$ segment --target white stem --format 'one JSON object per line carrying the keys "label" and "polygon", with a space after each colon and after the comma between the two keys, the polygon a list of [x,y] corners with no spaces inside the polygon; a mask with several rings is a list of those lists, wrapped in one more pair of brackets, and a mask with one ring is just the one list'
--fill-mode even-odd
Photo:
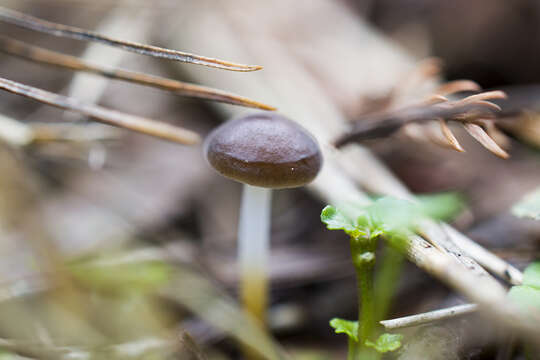
{"label": "white stem", "polygon": [[388,320],[379,321],[387,330],[420,325],[442,320],[444,320],[476,311],[478,307],[476,304],[466,304],[419,314]]}
{"label": "white stem", "polygon": [[246,310],[264,324],[265,320],[268,294],[268,283],[267,266],[269,254],[271,196],[271,189],[244,185],[240,214],[238,234],[238,249],[240,285],[241,296]]}

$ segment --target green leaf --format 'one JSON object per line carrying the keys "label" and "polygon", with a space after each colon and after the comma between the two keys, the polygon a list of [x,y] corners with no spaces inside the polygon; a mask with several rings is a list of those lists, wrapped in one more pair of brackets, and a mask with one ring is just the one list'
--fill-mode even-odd
{"label": "green leaf", "polygon": [[378,338],[375,343],[368,340],[365,343],[366,346],[373,348],[380,353],[384,353],[394,351],[401,347],[401,341],[404,335],[398,334],[393,334],[385,333],[381,335]]}
{"label": "green leaf", "polygon": [[326,224],[329,230],[342,230],[352,236],[364,235],[369,232],[371,238],[383,235],[402,235],[413,230],[421,219],[428,217],[439,219],[447,218],[457,213],[463,206],[461,199],[454,193],[445,193],[436,195],[422,196],[418,198],[418,203],[391,197],[383,197],[376,200],[369,206],[361,208],[352,207],[356,213],[354,220],[339,209],[333,206],[326,206],[321,213],[321,221]]}
{"label": "green leaf", "polygon": [[348,217],[341,211],[335,207],[330,205],[325,207],[322,211],[321,216],[321,221],[326,224],[329,230],[342,230],[349,234],[354,233],[357,229],[352,220]]}
{"label": "green leaf", "polygon": [[358,321],[351,321],[338,318],[335,318],[330,321],[330,326],[335,329],[335,333],[344,333],[348,335],[352,339],[356,342],[358,342]]}
{"label": "green leaf", "polygon": [[515,216],[523,218],[527,218],[535,220],[540,220],[540,188],[537,188],[536,190],[529,194],[525,196],[522,200],[512,207],[511,211]]}
{"label": "green leaf", "polygon": [[523,285],[531,286],[540,290],[540,260],[529,265],[525,270],[523,274]]}

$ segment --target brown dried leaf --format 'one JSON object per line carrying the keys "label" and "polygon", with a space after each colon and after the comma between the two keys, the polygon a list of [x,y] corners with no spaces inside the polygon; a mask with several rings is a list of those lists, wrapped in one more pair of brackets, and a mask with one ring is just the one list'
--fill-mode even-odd
{"label": "brown dried leaf", "polygon": [[497,156],[506,159],[509,157],[509,154],[505,151],[484,131],[482,127],[476,124],[466,123],[462,126],[464,126],[468,133],[484,146],[484,147]]}
{"label": "brown dried leaf", "polygon": [[179,143],[191,145],[200,142],[200,136],[192,131],[161,122],[127,114],[82,102],[77,99],[49,92],[2,78],[0,78],[0,89],[38,101],[42,103],[83,114],[103,123],[131,130],[152,136]]}
{"label": "brown dried leaf", "polygon": [[245,65],[222,60],[159,47],[115,39],[79,28],[51,22],[40,19],[8,8],[0,7],[0,20],[20,27],[61,37],[65,37],[85,41],[92,41],[119,48],[139,54],[168,59],[188,63],[228,70],[244,72],[260,70],[263,66],[253,65]]}

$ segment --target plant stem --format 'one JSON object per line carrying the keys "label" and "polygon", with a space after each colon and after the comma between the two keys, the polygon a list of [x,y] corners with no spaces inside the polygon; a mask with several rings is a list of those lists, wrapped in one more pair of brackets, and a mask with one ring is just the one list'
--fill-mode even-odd
{"label": "plant stem", "polygon": [[375,323],[375,309],[373,279],[373,266],[365,265],[357,268],[356,270],[358,286],[358,291],[360,292],[361,300],[359,307],[359,320],[358,339],[362,346],[371,334]]}
{"label": "plant stem", "polygon": [[359,348],[365,347],[365,341],[369,339],[375,326],[375,306],[374,297],[373,272],[375,261],[375,254],[376,240],[367,236],[365,237],[351,237],[351,252],[357,276],[357,283],[359,295],[359,317],[358,336]]}
{"label": "plant stem", "polygon": [[347,360],[355,360],[356,356],[356,352],[357,344],[354,340],[354,339],[349,336],[348,339],[348,353]]}
{"label": "plant stem", "polygon": [[389,246],[384,247],[384,255],[382,261],[379,266],[375,278],[375,288],[376,310],[375,318],[377,322],[386,318],[390,307],[392,303],[392,299],[396,289],[401,274],[404,257],[401,253]]}

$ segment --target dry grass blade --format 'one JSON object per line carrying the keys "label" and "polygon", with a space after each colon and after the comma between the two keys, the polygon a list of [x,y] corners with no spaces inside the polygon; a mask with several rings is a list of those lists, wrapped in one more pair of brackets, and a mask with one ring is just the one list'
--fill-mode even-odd
{"label": "dry grass blade", "polygon": [[457,80],[442,84],[435,92],[436,94],[441,95],[447,95],[467,91],[481,91],[480,85],[473,81],[469,80]]}
{"label": "dry grass blade", "polygon": [[440,128],[443,134],[448,141],[449,145],[455,150],[459,152],[465,152],[465,151],[458,141],[457,139],[448,126],[446,121],[443,119],[439,119],[439,122]]}
{"label": "dry grass blade", "polygon": [[189,130],[174,126],[169,124],[127,114],[82,102],[76,99],[49,92],[2,78],[0,78],[0,89],[26,97],[53,106],[72,111],[88,116],[100,122],[111,125],[131,130],[171,141],[188,145],[198,143],[200,139],[199,135]]}
{"label": "dry grass blade", "polygon": [[89,31],[75,27],[50,22],[13,10],[2,7],[0,7],[0,20],[24,28],[56,36],[72,38],[78,40],[99,42],[104,44],[140,54],[145,55],[173,60],[227,70],[244,72],[260,70],[263,67],[256,65],[245,65],[188,53],[178,51],[159,47],[115,39]]}
{"label": "dry grass blade", "polygon": [[482,128],[482,127],[476,124],[466,123],[465,122],[464,126],[468,133],[484,146],[484,147],[497,156],[506,159],[509,157],[508,153],[501,148]]}
{"label": "dry grass blade", "polygon": [[29,60],[51,65],[70,69],[76,71],[82,71],[92,73],[110,78],[116,79],[158,88],[176,93],[180,95],[238,105],[266,110],[275,110],[274,107],[237,95],[227,92],[202,86],[182,82],[141,73],[112,68],[108,68],[98,65],[85,62],[75,57],[48,50],[4,37],[0,35],[0,51]]}

